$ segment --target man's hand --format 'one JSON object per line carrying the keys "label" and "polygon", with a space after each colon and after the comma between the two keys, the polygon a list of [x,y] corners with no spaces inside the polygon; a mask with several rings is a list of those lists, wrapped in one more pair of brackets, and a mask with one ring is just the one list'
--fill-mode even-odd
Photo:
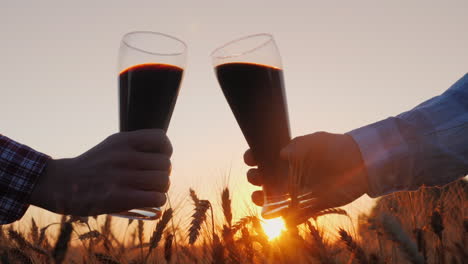
{"label": "man's hand", "polygon": [[30,199],[30,203],[56,213],[83,216],[107,213],[114,213],[136,208],[162,206],[166,200],[164,192],[168,191],[171,166],[170,158],[172,154],[172,146],[164,131],[157,129],[149,129],[130,132],[123,132],[112,135],[99,144],[83,154],[75,158],[67,159],[52,160],[48,163],[44,173],[40,176]]}
{"label": "man's hand", "polygon": [[[290,171],[298,172],[300,179],[299,183],[302,193],[312,192],[312,197],[316,198],[311,208],[307,210],[306,215],[310,216],[319,211],[329,208],[337,207],[345,205],[355,200],[367,192],[367,177],[366,172],[359,148],[354,141],[349,135],[336,134],[332,134],[324,132],[320,132],[295,138],[280,153],[282,159],[289,160]],[[250,169],[247,174],[248,181],[255,185],[262,185],[263,179],[269,175],[264,175],[257,169]],[[244,156],[245,163],[250,166],[258,165],[250,150],[247,150]],[[257,191],[252,194],[252,199],[254,203],[260,206],[263,204],[263,191]]]}

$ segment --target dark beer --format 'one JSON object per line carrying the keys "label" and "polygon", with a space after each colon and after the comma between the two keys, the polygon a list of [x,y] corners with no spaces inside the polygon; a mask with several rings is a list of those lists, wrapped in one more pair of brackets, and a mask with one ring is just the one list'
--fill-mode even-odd
{"label": "dark beer", "polygon": [[131,131],[140,129],[157,128],[167,130],[173,111],[179,91],[183,70],[175,66],[164,64],[150,64],[144,64],[136,65],[122,71],[119,76],[120,129],[120,131]]}
{"label": "dark beer", "polygon": [[264,176],[264,187],[267,197],[272,197],[283,195],[287,192],[288,162],[279,158],[280,150],[290,142],[290,133],[289,124],[284,86],[283,73],[281,69],[269,66],[250,63],[226,63],[215,67],[217,77],[224,94],[250,148]]}

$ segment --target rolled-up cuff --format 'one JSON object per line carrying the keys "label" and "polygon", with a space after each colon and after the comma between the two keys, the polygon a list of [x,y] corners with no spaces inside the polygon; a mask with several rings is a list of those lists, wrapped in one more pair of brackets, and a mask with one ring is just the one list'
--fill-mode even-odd
{"label": "rolled-up cuff", "polygon": [[43,172],[50,157],[29,147],[14,141],[4,136],[0,135],[0,224],[8,224],[21,218],[29,207],[29,200],[38,178]]}
{"label": "rolled-up cuff", "polygon": [[355,140],[359,147],[367,170],[368,182],[368,195],[373,198],[397,191],[405,189],[405,179],[400,179],[401,170],[405,170],[405,162],[401,162],[407,154],[407,147],[395,122],[395,118],[391,117],[381,121],[353,130],[347,133]]}

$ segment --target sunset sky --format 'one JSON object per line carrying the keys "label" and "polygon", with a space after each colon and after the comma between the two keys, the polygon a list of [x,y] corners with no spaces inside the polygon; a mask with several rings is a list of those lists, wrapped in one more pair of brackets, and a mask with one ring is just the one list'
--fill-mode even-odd
{"label": "sunset sky", "polygon": [[[250,192],[256,188],[247,184],[242,156],[247,146],[216,80],[209,56],[212,50],[228,41],[245,35],[264,32],[273,34],[282,55],[292,134],[297,136],[321,130],[342,133],[412,108],[424,100],[441,93],[468,71],[468,1],[462,1],[356,1],[220,1],[137,1],[89,1],[15,1],[1,0],[0,5],[0,90],[0,133],[26,144],[55,158],[74,157],[84,152],[118,130],[117,85],[117,55],[120,39],[127,32],[137,30],[158,31],[176,36],[188,44],[188,62],[179,97],[168,133],[174,147],[171,196],[174,203],[187,203],[188,187],[194,187],[201,197],[217,200],[222,187],[228,183],[234,193],[233,199],[240,210],[250,204]],[[365,199],[347,207],[354,212],[364,212],[371,202]],[[32,208],[27,215],[41,215],[43,224],[55,217]],[[236,211],[243,216],[246,211]]]}

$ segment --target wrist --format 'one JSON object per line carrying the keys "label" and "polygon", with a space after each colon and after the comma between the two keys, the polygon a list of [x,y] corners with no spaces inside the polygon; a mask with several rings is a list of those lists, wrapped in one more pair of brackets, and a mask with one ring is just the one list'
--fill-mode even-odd
{"label": "wrist", "polygon": [[29,203],[33,205],[53,212],[60,213],[59,208],[62,208],[61,204],[64,198],[60,196],[61,191],[63,191],[65,182],[63,182],[63,175],[67,170],[70,159],[49,159],[42,174],[38,178],[31,194]]}
{"label": "wrist", "polygon": [[349,143],[350,148],[350,152],[353,157],[353,163],[354,163],[353,167],[356,173],[355,174],[357,186],[359,187],[359,191],[363,194],[368,194],[369,190],[369,186],[368,177],[366,166],[361,152],[359,146],[352,136],[344,134],[347,136]]}

